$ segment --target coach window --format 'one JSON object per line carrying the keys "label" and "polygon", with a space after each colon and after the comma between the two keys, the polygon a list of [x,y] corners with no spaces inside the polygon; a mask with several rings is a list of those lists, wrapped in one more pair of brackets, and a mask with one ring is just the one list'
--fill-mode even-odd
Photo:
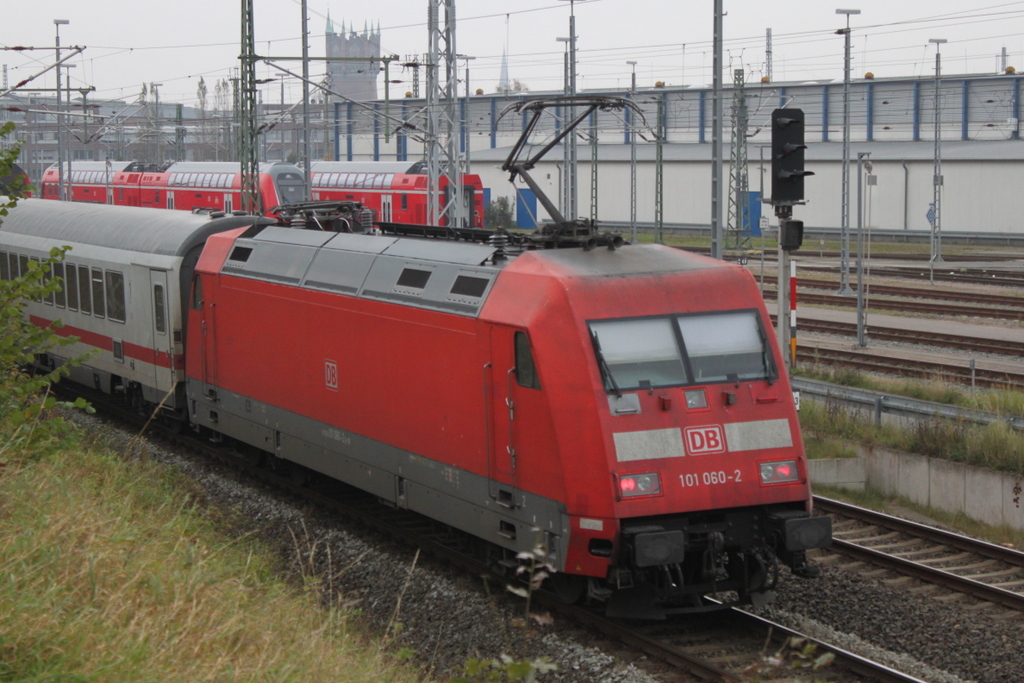
{"label": "coach window", "polygon": [[160,190],[155,190],[154,193],[154,202],[159,204],[161,200],[160,195]]}
{"label": "coach window", "polygon": [[91,285],[93,309],[95,317],[105,317],[106,313],[104,306],[104,291],[103,270],[99,268],[92,268],[92,280]]}
{"label": "coach window", "polygon": [[67,299],[67,308],[72,311],[78,311],[78,278],[76,265],[68,263],[64,266],[66,271],[65,278],[65,287]]}
{"label": "coach window", "polygon": [[65,264],[62,262],[52,264],[52,277],[60,279],[59,287],[54,294],[55,303],[58,308],[65,308],[66,301],[65,296],[66,287],[65,272]]}
{"label": "coach window", "polygon": [[91,289],[89,267],[80,265],[78,269],[78,285],[80,309],[82,313],[91,314],[92,310],[91,303]]}
{"label": "coach window", "polygon": [[406,194],[402,194],[400,195],[401,199],[401,209],[403,210],[407,210],[408,208],[408,195]]}
{"label": "coach window", "polygon": [[9,269],[8,256],[6,252],[0,251],[0,280],[10,280],[10,273]]}
{"label": "coach window", "polygon": [[540,389],[540,384],[530,346],[529,338],[525,332],[517,331],[514,336],[516,375],[518,384],[523,387],[535,389]]}
{"label": "coach window", "polygon": [[162,334],[166,333],[166,321],[165,310],[164,287],[157,283],[154,287],[154,305],[155,327],[156,331]]}
{"label": "coach window", "polygon": [[118,188],[118,199],[119,203],[123,203],[124,201],[124,188]]}
{"label": "coach window", "polygon": [[106,306],[109,319],[116,322],[124,323],[126,318],[126,310],[124,278],[122,273],[114,271],[106,271],[105,275],[106,293]]}

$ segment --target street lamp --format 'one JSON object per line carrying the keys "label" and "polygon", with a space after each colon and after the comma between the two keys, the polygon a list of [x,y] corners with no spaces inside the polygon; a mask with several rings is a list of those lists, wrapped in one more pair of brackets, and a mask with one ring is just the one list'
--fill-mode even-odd
{"label": "street lamp", "polygon": [[[630,227],[631,243],[635,244],[637,240],[637,233],[636,212],[637,208],[636,185],[637,172],[636,159],[637,150],[636,145],[635,122],[633,120],[631,112],[627,111],[629,126],[629,135],[631,150],[631,190],[630,194],[631,214]],[[626,61],[627,65],[630,65],[632,70],[630,96],[634,101],[636,97],[636,61]]]}
{"label": "street lamp", "polygon": [[841,257],[840,284],[838,295],[851,295],[852,291],[849,285],[849,215],[850,209],[849,204],[850,184],[849,180],[850,152],[850,100],[849,96],[851,76],[851,42],[850,15],[858,15],[862,12],[858,9],[837,9],[835,14],[846,15],[846,28],[838,30],[836,34],[844,35],[844,80],[843,103],[843,140],[842,163],[841,212]]}
{"label": "street lamp", "polygon": [[934,119],[933,207],[931,262],[942,262],[941,247],[941,229],[940,216],[941,190],[943,183],[941,168],[941,147],[940,104],[941,44],[946,43],[948,39],[934,38],[928,41],[936,45],[935,68]]}
{"label": "street lamp", "polygon": [[57,94],[57,114],[56,118],[57,130],[57,151],[58,173],[58,189],[61,200],[67,200],[67,195],[63,164],[64,151],[62,141],[62,92],[60,58],[61,50],[59,31],[60,25],[69,25],[69,20],[63,19],[54,19],[56,38],[55,44],[57,65],[56,74],[57,82],[56,86]]}

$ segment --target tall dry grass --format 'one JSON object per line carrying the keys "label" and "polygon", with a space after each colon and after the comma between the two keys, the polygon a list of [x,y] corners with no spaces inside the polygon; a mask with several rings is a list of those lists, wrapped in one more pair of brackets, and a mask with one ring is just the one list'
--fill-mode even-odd
{"label": "tall dry grass", "polygon": [[315,596],[275,579],[271,560],[253,543],[227,540],[205,521],[166,473],[144,463],[129,464],[113,454],[90,452],[62,453],[40,462],[7,462],[0,472],[0,681],[414,681],[418,676],[395,665],[393,657],[353,636],[344,612],[319,608]]}

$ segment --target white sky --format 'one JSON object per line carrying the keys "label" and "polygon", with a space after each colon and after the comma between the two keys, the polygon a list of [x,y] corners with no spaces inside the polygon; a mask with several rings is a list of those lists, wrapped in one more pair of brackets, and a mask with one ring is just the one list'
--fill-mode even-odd
{"label": "white sky", "polygon": [[[942,48],[942,75],[998,72],[1002,47],[1008,49],[1008,64],[1024,71],[1024,2],[934,0],[924,3],[889,0],[841,0],[838,4],[813,0],[724,0],[724,24],[726,83],[737,66],[746,67],[748,83],[765,75],[765,29],[772,28],[774,81],[843,78],[843,36],[833,34],[847,19],[834,13],[837,8],[860,8],[863,14],[851,17],[854,77],[869,71],[880,77],[933,74],[935,49],[929,38],[947,38]],[[121,0],[37,0],[4,4],[0,47],[29,46],[47,49],[4,52],[0,62],[7,65],[11,86],[54,60],[55,18],[71,21],[60,27],[61,44],[87,46],[71,71],[73,87],[96,86],[91,98],[136,98],[143,83],[159,83],[162,101],[195,103],[199,77],[204,76],[212,97],[215,81],[229,76],[239,53],[240,0],[167,0],[161,3]],[[636,60],[638,85],[645,88],[660,79],[670,85],[703,85],[711,83],[713,3],[676,0],[576,0],[579,88],[627,87],[631,75],[626,60]],[[457,52],[477,57],[470,64],[471,87],[493,93],[498,80],[503,48],[508,47],[510,74],[535,91],[561,89],[564,46],[555,39],[569,34],[570,2],[556,0],[457,0]],[[328,10],[337,30],[343,20],[361,32],[365,21],[382,26],[382,51],[404,56],[424,53],[427,45],[427,0],[387,0],[355,3],[309,0],[310,56],[324,56],[324,32]],[[256,51],[261,55],[301,55],[300,0],[255,0]],[[411,89],[410,75],[397,66],[390,78],[405,81],[393,86],[396,97]],[[265,87],[265,101],[278,102],[280,81]],[[290,80],[285,98],[294,102],[301,88]],[[55,84],[52,72],[33,83],[51,89]],[[279,75],[260,64],[257,78]],[[323,63],[312,63],[311,74],[323,73]]]}

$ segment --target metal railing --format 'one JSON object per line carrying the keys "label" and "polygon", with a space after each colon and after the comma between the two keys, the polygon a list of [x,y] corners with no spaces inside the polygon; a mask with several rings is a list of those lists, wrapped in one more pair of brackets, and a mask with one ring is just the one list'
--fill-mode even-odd
{"label": "metal railing", "polygon": [[803,397],[825,400],[836,400],[859,409],[872,411],[876,423],[881,423],[883,415],[915,419],[941,419],[973,423],[983,425],[1004,421],[1017,431],[1024,431],[1024,417],[1006,415],[899,396],[868,390],[839,385],[823,381],[800,377],[792,377],[791,382],[793,389],[800,392]]}

